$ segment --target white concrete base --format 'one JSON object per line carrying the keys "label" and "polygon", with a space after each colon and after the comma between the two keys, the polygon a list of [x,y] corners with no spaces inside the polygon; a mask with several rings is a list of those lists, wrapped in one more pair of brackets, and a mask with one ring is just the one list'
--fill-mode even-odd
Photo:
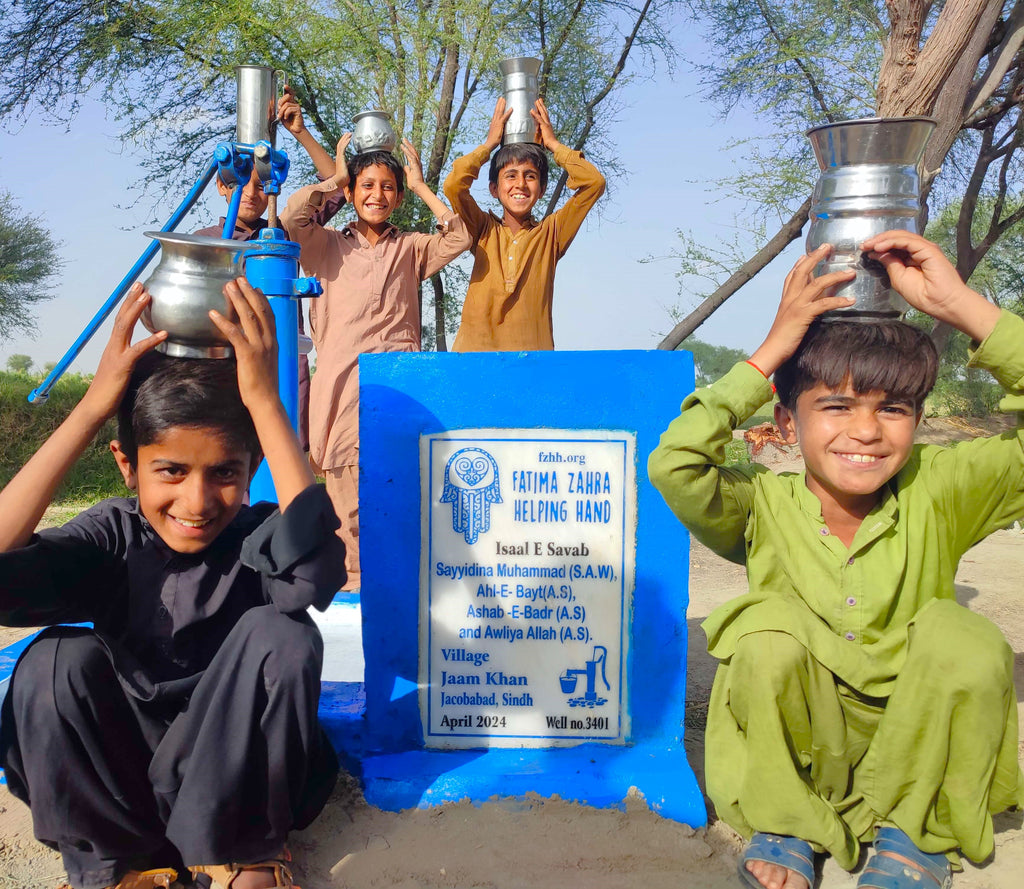
{"label": "white concrete base", "polygon": [[322,682],[364,682],[364,660],[362,647],[361,610],[358,601],[334,601],[324,613],[311,608],[309,612],[317,624],[324,639],[324,660],[322,676]]}

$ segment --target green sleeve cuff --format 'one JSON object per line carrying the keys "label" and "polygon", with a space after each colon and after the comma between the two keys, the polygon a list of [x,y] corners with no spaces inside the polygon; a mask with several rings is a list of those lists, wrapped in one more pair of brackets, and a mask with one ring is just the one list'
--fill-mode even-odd
{"label": "green sleeve cuff", "polygon": [[1024,319],[1004,309],[995,327],[983,342],[970,349],[968,366],[988,369],[1004,389],[1012,393],[1017,393],[1024,389]]}
{"label": "green sleeve cuff", "polygon": [[736,364],[722,377],[710,386],[703,389],[698,389],[683,402],[684,409],[692,402],[698,400],[706,402],[711,398],[729,405],[740,423],[757,413],[760,408],[773,400],[774,393],[771,384],[760,371],[744,361]]}

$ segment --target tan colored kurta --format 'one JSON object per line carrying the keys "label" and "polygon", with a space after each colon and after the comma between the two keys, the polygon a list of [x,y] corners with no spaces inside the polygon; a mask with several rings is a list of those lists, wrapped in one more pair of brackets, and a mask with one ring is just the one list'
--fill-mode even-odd
{"label": "tan colored kurta", "polygon": [[486,351],[545,350],[554,349],[552,319],[555,268],[581,226],[586,215],[604,192],[605,180],[599,171],[579,152],[563,147],[554,152],[554,159],[568,174],[568,187],[575,192],[559,210],[537,223],[514,234],[495,214],[483,211],[470,194],[470,188],[491,153],[484,145],[456,160],[443,188],[454,210],[465,222],[473,240],[474,265],[453,350],[457,352]]}
{"label": "tan colored kurta", "polygon": [[448,215],[435,234],[401,232],[392,226],[373,246],[350,225],[338,231],[318,226],[311,218],[327,196],[337,190],[333,178],[324,182],[304,187],[292,195],[281,218],[292,239],[301,245],[301,264],[306,272],[320,279],[325,293],[310,300],[310,327],[318,358],[310,392],[310,455],[320,469],[327,470],[358,463],[358,354],[368,352],[419,351],[421,338],[419,285],[471,245],[464,223],[456,216]]}

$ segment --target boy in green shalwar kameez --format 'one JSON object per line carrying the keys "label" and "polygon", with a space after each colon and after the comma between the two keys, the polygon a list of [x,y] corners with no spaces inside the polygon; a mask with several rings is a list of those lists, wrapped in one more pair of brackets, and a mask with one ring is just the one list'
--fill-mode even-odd
{"label": "boy in green shalwar kameez", "polygon": [[[814,853],[829,852],[848,870],[857,864],[861,843],[874,843],[874,853],[857,884],[862,889],[935,889],[949,885],[958,850],[976,862],[993,853],[992,814],[1024,802],[1024,783],[1017,760],[1017,717],[1010,648],[995,625],[955,603],[954,576],[960,557],[983,537],[1024,514],[1024,429],[947,448],[913,444],[925,397],[935,381],[937,358],[928,336],[901,322],[818,319],[824,313],[853,303],[833,291],[854,275],[852,271],[813,277],[813,269],[828,253],[828,245],[799,260],[787,279],[776,321],[759,350],[716,383],[689,396],[649,460],[649,476],[680,520],[711,549],[747,567],[750,592],[716,610],[704,624],[711,653],[721,660],[708,709],[706,787],[719,816],[750,840],[739,869],[745,883],[768,889],[805,889],[814,882]],[[1024,390],[1024,320],[1000,309],[966,286],[937,247],[919,236],[898,230],[868,239],[862,249],[886,267],[894,287],[912,306],[963,331],[974,341],[970,364],[988,368],[1011,393]],[[805,471],[776,475],[760,465],[724,466],[724,450],[735,428],[771,398],[773,372],[779,396],[775,419],[787,443],[800,443]]]}

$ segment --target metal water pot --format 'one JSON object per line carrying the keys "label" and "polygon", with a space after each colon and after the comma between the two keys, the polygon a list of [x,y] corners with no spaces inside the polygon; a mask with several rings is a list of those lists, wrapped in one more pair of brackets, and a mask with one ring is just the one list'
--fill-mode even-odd
{"label": "metal water pot", "polygon": [[277,70],[265,66],[246,65],[236,67],[236,143],[253,145],[261,141],[267,141],[274,147],[277,127]]}
{"label": "metal water pot", "polygon": [[172,357],[204,358],[222,358],[231,356],[233,351],[207,314],[212,308],[234,321],[236,316],[223,292],[224,284],[244,274],[244,254],[252,245],[248,243],[195,235],[159,232],[146,232],[147,236],[160,242],[161,254],[159,263],[144,285],[153,298],[141,317],[144,325],[150,332],[166,330],[169,336],[157,349]]}
{"label": "metal water pot", "polygon": [[891,288],[888,276],[880,264],[863,256],[859,244],[872,236],[894,228],[917,232],[920,202],[919,164],[936,121],[926,117],[868,118],[818,126],[806,132],[822,172],[813,191],[806,248],[809,253],[825,242],[833,245],[833,255],[816,269],[816,274],[855,269],[858,277],[837,289],[836,293],[855,297],[855,304],[826,314],[832,317],[872,319],[901,316],[910,306]]}
{"label": "metal water pot", "polygon": [[397,138],[391,123],[389,113],[382,110],[368,110],[356,114],[353,118],[353,133],[351,141],[351,145],[356,155],[378,150],[388,152],[393,151],[397,143]]}
{"label": "metal water pot", "polygon": [[506,124],[503,139],[503,144],[522,142],[532,143],[536,141],[536,124],[530,113],[539,95],[539,75],[541,64],[541,59],[527,57],[503,59],[499,64],[499,69],[503,79],[503,92],[507,108],[512,108],[512,114]]}

